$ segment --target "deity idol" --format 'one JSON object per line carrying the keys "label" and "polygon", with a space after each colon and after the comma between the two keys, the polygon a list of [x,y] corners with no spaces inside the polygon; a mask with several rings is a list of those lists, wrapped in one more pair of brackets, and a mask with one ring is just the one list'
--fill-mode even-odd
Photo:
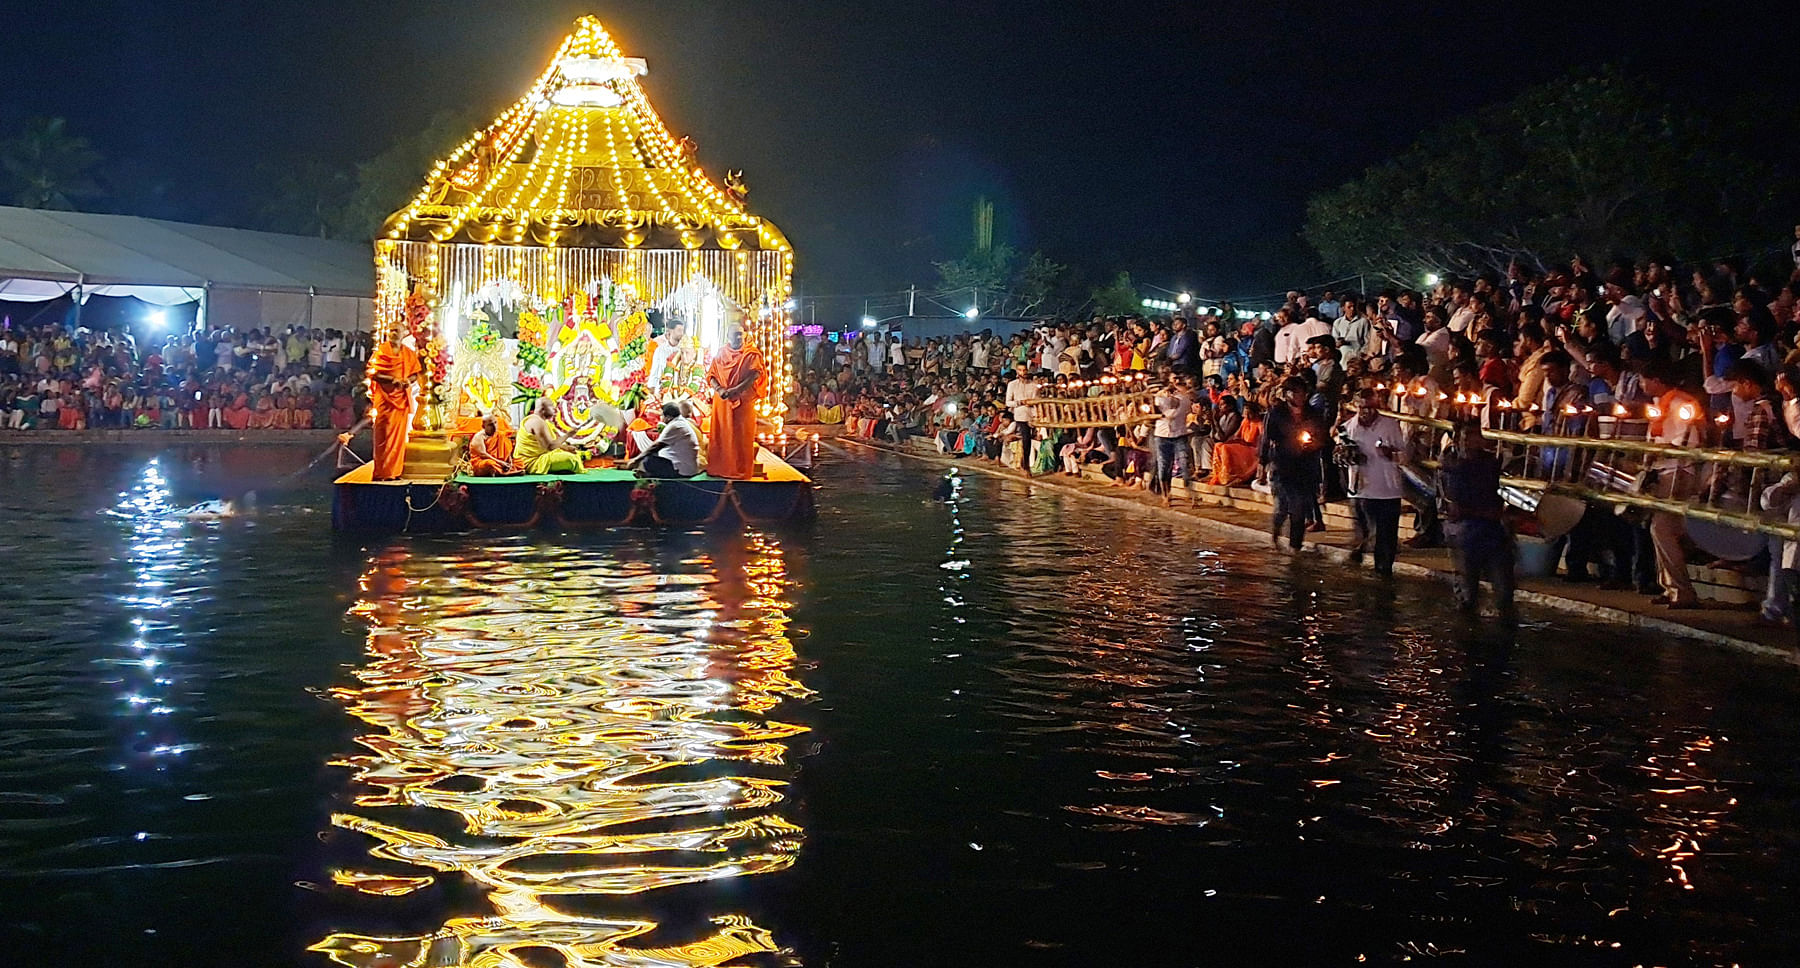
{"label": "deity idol", "polygon": [[591,378],[585,374],[574,377],[567,391],[556,402],[556,427],[559,432],[572,432],[567,441],[577,446],[586,447],[623,425],[623,416],[619,410],[607,403],[594,393]]}

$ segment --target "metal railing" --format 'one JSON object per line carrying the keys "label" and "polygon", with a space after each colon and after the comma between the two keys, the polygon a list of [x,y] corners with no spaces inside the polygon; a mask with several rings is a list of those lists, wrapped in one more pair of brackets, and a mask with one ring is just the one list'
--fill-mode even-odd
{"label": "metal railing", "polygon": [[[1495,444],[1506,470],[1502,486],[1526,492],[1549,493],[1641,511],[1671,513],[1733,529],[1800,541],[1800,525],[1760,509],[1762,491],[1795,468],[1796,456],[1784,451],[1743,451],[1663,445],[1632,436],[1644,433],[1644,421],[1607,420],[1588,413],[1586,422],[1600,429],[1602,436],[1575,436],[1484,428],[1483,435]],[[1155,421],[1157,387],[1147,387],[1129,392],[1089,397],[1044,397],[1033,400],[1034,426],[1052,429],[1134,426]],[[1415,448],[1416,464],[1427,469],[1436,468],[1437,439],[1459,426],[1450,420],[1386,411],[1401,421],[1415,437],[1423,434],[1431,443]]]}
{"label": "metal railing", "polygon": [[1158,389],[1143,389],[1090,397],[1040,397],[1032,400],[1033,426],[1051,429],[1080,429],[1131,426],[1155,421],[1156,417],[1154,402]]}
{"label": "metal railing", "polygon": [[[1800,526],[1760,509],[1761,493],[1795,467],[1795,455],[1782,451],[1745,451],[1671,446],[1628,437],[1550,435],[1484,427],[1482,435],[1495,444],[1506,471],[1502,486],[1555,494],[1637,510],[1676,514],[1730,528],[1800,541]],[[1416,433],[1421,431],[1436,437],[1457,427],[1452,421],[1401,413],[1390,413]],[[1418,463],[1435,466],[1428,458]]]}

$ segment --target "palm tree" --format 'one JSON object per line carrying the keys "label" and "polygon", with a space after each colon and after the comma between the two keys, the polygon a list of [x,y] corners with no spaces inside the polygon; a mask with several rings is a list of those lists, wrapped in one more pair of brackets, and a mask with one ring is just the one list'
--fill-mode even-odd
{"label": "palm tree", "polygon": [[33,119],[17,134],[0,141],[0,166],[15,204],[28,208],[71,210],[75,198],[97,196],[101,191],[90,173],[101,159],[86,138],[70,134],[64,117]]}

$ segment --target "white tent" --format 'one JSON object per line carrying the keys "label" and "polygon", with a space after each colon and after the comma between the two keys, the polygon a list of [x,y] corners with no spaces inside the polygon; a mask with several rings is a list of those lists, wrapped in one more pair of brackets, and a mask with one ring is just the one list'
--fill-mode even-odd
{"label": "white tent", "polygon": [[72,295],[81,302],[94,295],[131,296],[161,306],[202,300],[202,314],[211,321],[242,326],[305,324],[342,329],[368,329],[372,318],[373,264],[365,244],[123,216],[0,207],[0,300],[41,301]]}

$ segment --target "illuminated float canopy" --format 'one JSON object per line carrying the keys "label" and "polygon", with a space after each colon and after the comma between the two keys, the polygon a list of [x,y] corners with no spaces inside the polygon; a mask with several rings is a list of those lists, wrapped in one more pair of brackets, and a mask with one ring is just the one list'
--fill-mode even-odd
{"label": "illuminated float canopy", "polygon": [[[530,90],[497,119],[437,163],[413,201],[388,219],[376,244],[378,333],[413,334],[433,380],[433,401],[449,421],[498,405],[517,413],[541,395],[565,410],[597,404],[627,409],[670,395],[700,394],[704,365],[734,322],[771,363],[773,381],[761,414],[778,425],[791,381],[786,343],[792,290],[793,250],[778,228],[746,210],[741,179],[716,185],[695,160],[692,143],[672,137],[640,87],[645,61],[625,57],[596,19],[583,17]],[[648,313],[685,323],[692,352],[676,355],[656,387],[645,384],[657,347],[649,341]]]}

